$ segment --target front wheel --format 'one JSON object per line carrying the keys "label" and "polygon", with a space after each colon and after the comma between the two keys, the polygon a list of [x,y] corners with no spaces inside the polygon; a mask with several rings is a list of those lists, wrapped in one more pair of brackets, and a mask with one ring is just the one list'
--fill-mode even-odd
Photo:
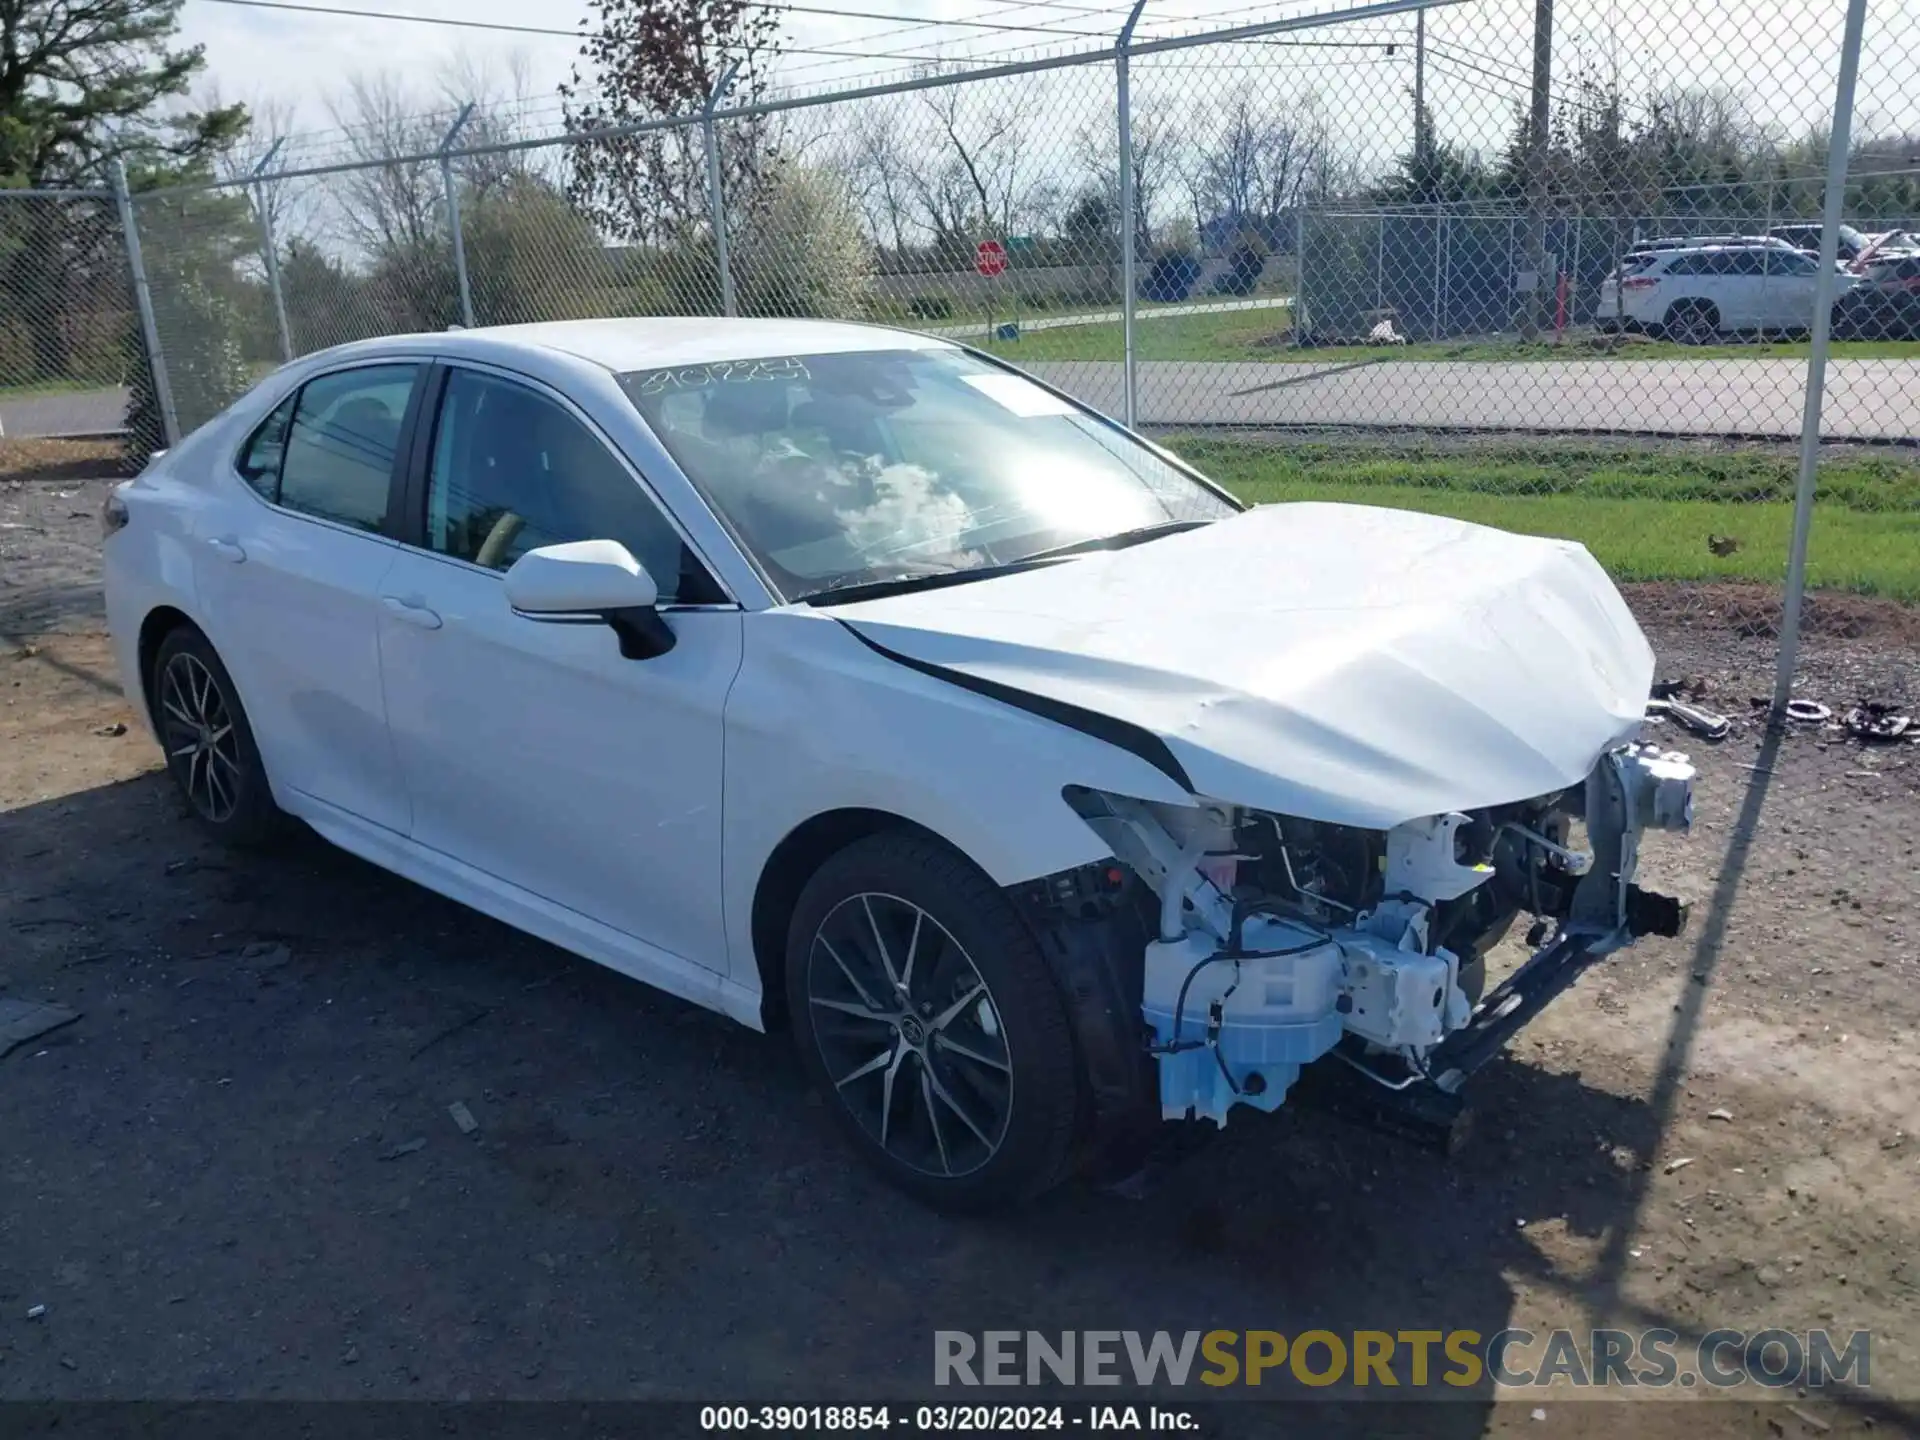
{"label": "front wheel", "polygon": [[979,1210],[1027,1201],[1059,1182],[1068,1173],[1078,1100],[1078,1071],[1064,1007],[1031,935],[1003,894],[968,861],[926,836],[892,831],[857,842],[828,860],[803,890],[789,929],[786,982],[795,1041],[809,1075],[858,1151],[890,1181],[940,1209]]}

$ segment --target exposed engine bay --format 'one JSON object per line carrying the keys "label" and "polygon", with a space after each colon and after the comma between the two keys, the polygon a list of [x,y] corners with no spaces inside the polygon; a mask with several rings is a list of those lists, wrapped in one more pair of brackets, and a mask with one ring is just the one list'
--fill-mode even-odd
{"label": "exposed engine bay", "polygon": [[[1380,832],[1216,803],[1164,804],[1071,787],[1065,797],[1141,883],[1140,902],[1153,910],[1139,993],[1146,1048],[1157,1064],[1161,1116],[1224,1121],[1235,1104],[1277,1109],[1305,1066],[1330,1054],[1389,1091],[1427,1084],[1449,1093],[1590,964],[1644,934],[1677,934],[1686,919],[1683,905],[1635,885],[1640,838],[1647,830],[1691,827],[1693,768],[1685,756],[1638,743],[1604,753],[1583,785],[1525,801],[1420,818]],[[1531,958],[1491,994],[1484,994],[1486,955],[1525,914]]]}

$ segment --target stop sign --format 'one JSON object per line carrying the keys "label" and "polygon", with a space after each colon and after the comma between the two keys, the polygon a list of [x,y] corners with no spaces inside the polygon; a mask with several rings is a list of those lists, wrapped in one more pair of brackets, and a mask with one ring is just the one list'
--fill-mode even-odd
{"label": "stop sign", "polygon": [[1004,246],[997,240],[990,239],[979,242],[976,253],[976,268],[981,275],[990,277],[999,275],[1007,268],[1007,256]]}

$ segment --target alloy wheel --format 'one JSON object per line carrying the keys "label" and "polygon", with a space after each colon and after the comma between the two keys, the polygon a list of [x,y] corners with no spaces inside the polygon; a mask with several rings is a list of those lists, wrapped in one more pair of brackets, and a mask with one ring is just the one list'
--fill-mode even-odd
{"label": "alloy wheel", "polygon": [[991,1160],[1005,1140],[1013,1104],[1013,1062],[994,996],[964,948],[931,913],[897,896],[866,891],[844,899],[823,918],[811,941],[806,971],[811,1027],[828,1076],[844,1106],[872,1140],[896,1161],[930,1177],[953,1178],[972,1173]]}
{"label": "alloy wheel", "polygon": [[219,683],[205,663],[194,654],[183,651],[171,656],[162,674],[160,689],[160,722],[168,763],[174,766],[190,803],[205,820],[219,825],[233,816],[240,800],[241,758],[233,717]]}

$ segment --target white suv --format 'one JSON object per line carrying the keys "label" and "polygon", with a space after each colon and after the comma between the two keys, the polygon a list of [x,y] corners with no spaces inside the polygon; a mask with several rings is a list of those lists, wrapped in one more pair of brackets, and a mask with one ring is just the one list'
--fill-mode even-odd
{"label": "white suv", "polygon": [[1620,317],[1628,328],[1661,334],[1684,343],[1705,344],[1731,332],[1803,331],[1810,327],[1818,266],[1815,256],[1761,244],[1693,247],[1657,252],[1624,267],[1625,276],[1609,276],[1599,289],[1598,312],[1602,318]]}

